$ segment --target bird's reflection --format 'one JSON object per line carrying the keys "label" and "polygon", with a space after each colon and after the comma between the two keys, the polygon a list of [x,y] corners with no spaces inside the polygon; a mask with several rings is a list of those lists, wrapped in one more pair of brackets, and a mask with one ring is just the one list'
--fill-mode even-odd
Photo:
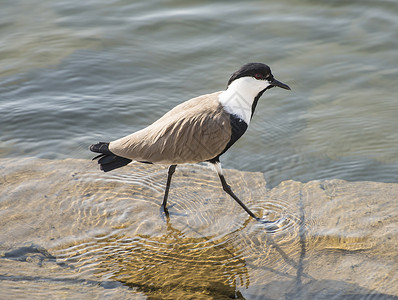
{"label": "bird's reflection", "polygon": [[210,237],[186,237],[183,232],[174,228],[168,214],[165,215],[166,226],[163,234],[156,236],[138,235],[133,238],[119,237],[108,238],[107,245],[101,249],[107,249],[104,260],[99,265],[99,272],[128,286],[133,289],[144,293],[151,298],[168,299],[186,299],[195,295],[200,299],[205,296],[214,299],[230,298],[235,299],[244,299],[239,291],[239,287],[249,287],[249,278],[245,260],[241,256],[240,251],[234,248],[225,237],[214,239]]}

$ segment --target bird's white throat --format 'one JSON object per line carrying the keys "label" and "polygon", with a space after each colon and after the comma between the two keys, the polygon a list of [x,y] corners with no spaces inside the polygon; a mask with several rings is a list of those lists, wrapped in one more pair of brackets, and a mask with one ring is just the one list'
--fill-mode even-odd
{"label": "bird's white throat", "polygon": [[271,84],[266,80],[258,80],[252,77],[242,77],[235,80],[228,86],[227,90],[223,91],[219,96],[219,101],[223,106],[225,110],[229,113],[237,116],[247,123],[249,125],[252,113],[252,105],[254,101],[256,96],[263,90]]}

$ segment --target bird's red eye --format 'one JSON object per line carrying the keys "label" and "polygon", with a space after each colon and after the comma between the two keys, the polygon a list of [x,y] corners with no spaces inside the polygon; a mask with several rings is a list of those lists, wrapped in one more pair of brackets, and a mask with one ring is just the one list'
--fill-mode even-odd
{"label": "bird's red eye", "polygon": [[258,78],[258,80],[263,78],[262,74],[255,74],[254,76],[257,80]]}

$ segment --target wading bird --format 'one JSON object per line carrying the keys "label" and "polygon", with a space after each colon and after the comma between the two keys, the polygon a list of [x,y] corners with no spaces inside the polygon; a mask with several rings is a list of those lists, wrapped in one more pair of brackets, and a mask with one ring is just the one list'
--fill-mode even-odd
{"label": "wading bird", "polygon": [[253,115],[259,99],[265,91],[273,87],[279,87],[290,91],[289,86],[275,79],[272,74],[269,66],[261,63],[248,63],[243,66],[230,77],[226,90],[200,96],[189,100],[178,105],[148,127],[124,137],[111,142],[100,142],[90,146],[90,150],[101,154],[92,159],[99,159],[100,169],[106,172],[124,166],[133,161],[149,163],[165,164],[169,165],[167,181],[162,206],[167,214],[167,202],[172,176],[178,164],[190,163],[209,162],[215,167],[221,182],[224,191],[230,195],[251,217],[260,220],[233,192],[231,188],[227,183],[223,174],[220,162],[220,156],[228,150],[246,131]]}

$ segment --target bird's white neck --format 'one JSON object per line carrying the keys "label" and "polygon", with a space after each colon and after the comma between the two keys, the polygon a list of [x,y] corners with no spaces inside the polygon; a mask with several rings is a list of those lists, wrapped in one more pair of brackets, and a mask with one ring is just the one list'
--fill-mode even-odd
{"label": "bird's white neck", "polygon": [[227,90],[223,91],[218,97],[220,102],[228,113],[235,115],[239,117],[249,125],[252,113],[252,106],[255,99],[257,95],[269,85],[268,81],[261,80],[257,80],[251,77],[242,77],[235,80],[228,86]]}

